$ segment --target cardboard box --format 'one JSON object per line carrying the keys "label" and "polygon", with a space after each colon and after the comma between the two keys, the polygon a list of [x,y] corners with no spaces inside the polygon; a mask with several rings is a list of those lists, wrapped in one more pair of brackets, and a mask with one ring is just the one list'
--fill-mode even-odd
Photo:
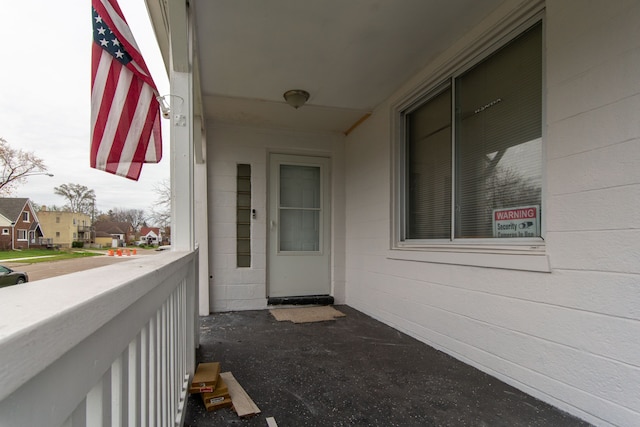
{"label": "cardboard box", "polygon": [[213,411],[218,409],[232,406],[232,401],[229,396],[207,397],[212,393],[202,393],[203,402],[207,411]]}
{"label": "cardboard box", "polygon": [[229,396],[229,392],[228,387],[224,380],[220,377],[219,377],[216,385],[214,390],[211,392],[202,392],[211,395],[211,397],[228,396]]}
{"label": "cardboard box", "polygon": [[212,411],[219,408],[228,407],[232,405],[232,401],[229,394],[227,385],[222,378],[219,378],[215,390],[212,392],[203,392],[202,397],[205,407],[208,411]]}
{"label": "cardboard box", "polygon": [[217,362],[211,362],[209,363],[200,363],[197,368],[192,381],[191,385],[189,389],[189,393],[194,393],[213,392],[219,379],[220,369],[220,364]]}

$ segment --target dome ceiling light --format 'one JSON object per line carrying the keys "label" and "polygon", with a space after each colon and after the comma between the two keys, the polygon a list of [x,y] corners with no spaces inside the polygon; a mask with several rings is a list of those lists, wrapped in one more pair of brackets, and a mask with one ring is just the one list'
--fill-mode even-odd
{"label": "dome ceiling light", "polygon": [[287,103],[294,108],[297,109],[304,105],[308,101],[310,94],[306,91],[298,89],[292,89],[294,90],[289,90],[284,93],[283,96]]}

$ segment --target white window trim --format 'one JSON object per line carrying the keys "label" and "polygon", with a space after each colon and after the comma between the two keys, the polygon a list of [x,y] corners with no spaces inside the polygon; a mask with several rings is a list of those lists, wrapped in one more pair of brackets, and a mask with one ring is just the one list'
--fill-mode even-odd
{"label": "white window trim", "polygon": [[459,265],[514,270],[541,272],[552,272],[548,257],[544,251],[532,249],[528,251],[524,250],[519,252],[511,248],[490,247],[486,246],[472,250],[468,247],[456,248],[431,247],[411,248],[396,248],[389,250],[386,257],[393,260]]}
{"label": "white window trim", "polygon": [[3,228],[2,231],[2,235],[9,235],[10,233],[8,228]]}
{"label": "white window trim", "polygon": [[[28,230],[24,229],[18,229],[16,235],[17,236],[16,239],[18,241],[28,241]],[[20,232],[24,232],[25,236],[24,238],[19,238]]]}
{"label": "white window trim", "polygon": [[[552,272],[545,247],[545,217],[541,218],[541,238],[509,239],[509,242],[502,242],[497,239],[457,239],[453,241],[423,240],[402,241],[404,195],[404,137],[402,113],[430,94],[436,92],[444,84],[462,73],[508,43],[537,21],[542,21],[543,51],[545,43],[545,21],[543,13],[544,2],[533,2],[532,7],[525,11],[521,10],[502,20],[498,27],[492,29],[439,67],[438,72],[432,74],[413,90],[393,105],[391,109],[392,155],[392,217],[391,248],[386,255],[388,259],[404,261],[421,262],[543,272]],[[546,102],[543,89],[542,134],[543,148],[542,159],[546,159]],[[543,160],[542,211],[546,203],[546,166]],[[543,70],[542,85],[546,88],[546,79]],[[543,69],[544,71],[546,59],[543,52]]]}

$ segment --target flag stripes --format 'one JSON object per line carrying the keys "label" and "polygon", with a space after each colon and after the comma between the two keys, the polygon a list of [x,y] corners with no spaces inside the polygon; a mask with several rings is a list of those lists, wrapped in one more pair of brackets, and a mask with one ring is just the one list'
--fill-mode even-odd
{"label": "flag stripes", "polygon": [[119,7],[116,0],[92,0],[93,12],[94,42],[92,48],[91,136],[91,147],[90,151],[91,167],[131,179],[138,180],[143,163],[156,163],[161,159],[162,151],[160,124],[160,111],[156,88]]}

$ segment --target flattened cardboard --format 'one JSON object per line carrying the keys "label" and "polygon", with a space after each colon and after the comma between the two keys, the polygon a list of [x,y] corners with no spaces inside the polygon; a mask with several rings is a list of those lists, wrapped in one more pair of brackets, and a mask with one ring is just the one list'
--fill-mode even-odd
{"label": "flattened cardboard", "polygon": [[220,368],[220,362],[209,362],[207,363],[200,363],[197,368],[192,381],[191,385],[189,389],[189,393],[194,393],[213,392],[215,389],[219,378]]}
{"label": "flattened cardboard", "polygon": [[219,375],[225,381],[229,389],[229,393],[231,396],[233,403],[233,407],[237,414],[241,417],[251,416],[260,413],[261,411],[234,377],[231,372],[226,372]]}

